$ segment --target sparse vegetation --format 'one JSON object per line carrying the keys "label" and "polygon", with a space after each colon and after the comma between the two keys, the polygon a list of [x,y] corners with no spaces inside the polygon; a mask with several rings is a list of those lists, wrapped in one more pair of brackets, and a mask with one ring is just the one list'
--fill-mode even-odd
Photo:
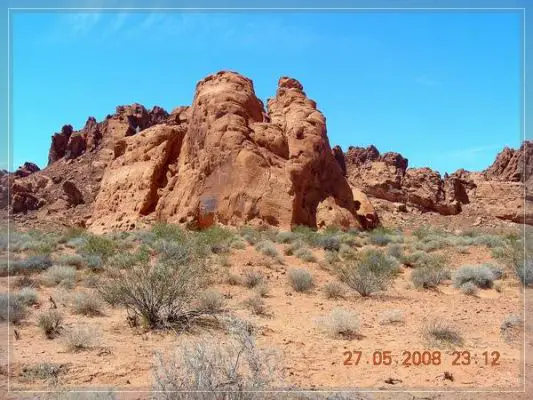
{"label": "sparse vegetation", "polygon": [[451,274],[446,265],[446,260],[443,256],[437,255],[431,255],[424,253],[424,255],[419,257],[415,264],[417,267],[411,272],[411,280],[416,288],[432,289],[437,287],[443,280],[450,279]]}
{"label": "sparse vegetation", "polygon": [[16,298],[25,306],[30,306],[37,303],[38,301],[38,297],[37,292],[33,289],[28,287],[24,287],[16,294]]}
{"label": "sparse vegetation", "polygon": [[332,282],[328,282],[328,283],[324,285],[323,289],[325,294],[327,298],[332,299],[336,299],[343,298],[345,295],[345,289],[343,285],[339,282],[334,281]]}
{"label": "sparse vegetation", "polygon": [[255,295],[246,299],[244,302],[244,304],[253,314],[258,315],[266,315],[266,306],[265,302],[259,295]]}
{"label": "sparse vegetation", "polygon": [[274,243],[268,240],[264,240],[259,242],[255,245],[256,250],[267,256],[271,257],[278,260],[281,258],[280,254],[276,248]]}
{"label": "sparse vegetation", "polygon": [[392,324],[402,324],[405,322],[405,318],[404,314],[402,310],[394,309],[390,310],[388,310],[381,313],[379,317],[379,323],[383,325]]}
{"label": "sparse vegetation", "polygon": [[64,365],[45,362],[40,364],[24,367],[22,370],[22,375],[23,377],[32,381],[37,380],[42,380],[50,382],[53,384],[57,383],[59,375],[66,372],[66,368]]}
{"label": "sparse vegetation", "polygon": [[474,285],[479,288],[485,289],[492,288],[495,277],[490,267],[486,265],[464,265],[457,270],[454,275],[453,279],[453,283],[456,288],[462,288],[465,284],[470,283]]}
{"label": "sparse vegetation", "polygon": [[473,296],[477,294],[477,286],[472,282],[467,282],[460,287],[461,291],[463,294]]}
{"label": "sparse vegetation", "polygon": [[188,400],[192,391],[208,394],[210,398],[252,400],[263,396],[260,391],[269,389],[272,385],[280,383],[281,379],[278,357],[273,352],[266,350],[260,350],[256,345],[250,327],[245,323],[237,321],[229,329],[231,334],[229,343],[219,343],[205,339],[187,343],[179,347],[174,355],[166,357],[161,353],[156,353],[156,366],[154,371],[155,393],[156,399]]}
{"label": "sparse vegetation", "polygon": [[59,311],[53,309],[45,312],[40,315],[38,321],[38,325],[43,331],[45,335],[48,339],[52,339],[59,335],[61,331],[62,327],[63,317]]}
{"label": "sparse vegetation", "polygon": [[72,303],[73,313],[80,314],[86,316],[97,316],[102,315],[102,310],[103,306],[99,299],[93,294],[89,294],[85,292],[79,292],[74,295]]}
{"label": "sparse vegetation", "polygon": [[82,256],[77,254],[72,254],[74,255],[64,255],[59,258],[59,264],[63,265],[72,266],[78,268],[82,268],[85,264],[85,260]]}
{"label": "sparse vegetation", "polygon": [[240,285],[242,282],[241,277],[238,275],[230,273],[228,273],[228,275],[226,277],[226,283],[230,285],[235,286]]}
{"label": "sparse vegetation", "polygon": [[291,269],[288,274],[289,282],[294,290],[298,292],[305,292],[311,289],[314,286],[313,277],[308,271],[304,269],[299,268],[297,269]]}
{"label": "sparse vegetation", "polygon": [[307,262],[316,262],[316,258],[315,257],[309,249],[305,247],[304,247],[297,249],[294,253],[295,256],[301,260]]}
{"label": "sparse vegetation", "polygon": [[427,341],[436,345],[441,345],[446,346],[453,345],[457,346],[462,344],[463,340],[459,332],[454,329],[446,322],[441,319],[434,319],[427,323],[423,328],[423,334]]}
{"label": "sparse vegetation", "polygon": [[199,299],[199,309],[212,313],[219,312],[223,310],[225,301],[224,296],[218,291],[214,289],[208,289],[200,294]]}
{"label": "sparse vegetation", "polygon": [[49,286],[59,286],[70,289],[74,287],[76,282],[76,272],[75,268],[68,266],[54,265],[41,275],[41,280],[44,285]]}
{"label": "sparse vegetation", "polygon": [[104,299],[112,305],[122,305],[131,313],[141,318],[149,328],[164,328],[174,324],[182,327],[198,315],[197,310],[191,309],[191,305],[200,284],[201,268],[195,263],[189,263],[185,265],[178,265],[158,264],[154,265],[146,264],[135,266],[127,270],[109,270],[110,278],[98,288]]}
{"label": "sparse vegetation", "polygon": [[17,324],[23,320],[26,316],[27,312],[26,308],[21,300],[15,296],[6,294],[8,293],[0,294],[0,321],[9,321],[10,323]]}
{"label": "sparse vegetation", "polygon": [[319,319],[318,322],[319,326],[327,332],[330,336],[339,338],[352,339],[358,335],[360,328],[360,323],[358,315],[356,314],[341,308],[336,308],[326,317]]}
{"label": "sparse vegetation", "polygon": [[259,272],[254,270],[250,270],[245,272],[243,282],[245,286],[249,288],[253,288],[262,283],[263,279],[263,275]]}
{"label": "sparse vegetation", "polygon": [[384,254],[381,250],[370,249],[359,252],[356,262],[348,262],[339,268],[340,279],[347,285],[358,292],[361,296],[365,297],[379,291],[385,290],[392,282],[398,271],[398,262],[393,258]]}
{"label": "sparse vegetation", "polygon": [[75,328],[66,329],[63,335],[62,335],[64,343],[68,351],[75,352],[84,350],[88,350],[96,345],[96,340],[99,335],[97,331],[93,328],[89,327],[73,327]]}

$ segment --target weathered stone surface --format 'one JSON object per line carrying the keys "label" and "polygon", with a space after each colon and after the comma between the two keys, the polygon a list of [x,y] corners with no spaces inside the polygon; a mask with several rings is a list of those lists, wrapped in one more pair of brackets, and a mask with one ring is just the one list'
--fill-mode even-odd
{"label": "weathered stone surface", "polygon": [[316,219],[318,228],[323,229],[330,227],[337,227],[346,230],[357,224],[356,219],[353,214],[346,209],[337,205],[333,197],[328,197],[317,205]]}
{"label": "weathered stone surface", "polygon": [[84,203],[83,195],[74,182],[69,180],[64,181],[62,186],[64,192],[66,196],[66,199],[70,206],[75,206]]}

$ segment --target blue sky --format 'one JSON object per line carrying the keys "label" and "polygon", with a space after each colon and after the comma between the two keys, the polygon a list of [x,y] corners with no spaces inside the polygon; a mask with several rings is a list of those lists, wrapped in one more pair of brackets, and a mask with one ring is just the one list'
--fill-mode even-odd
{"label": "blue sky", "polygon": [[298,79],[326,117],[330,144],[343,147],[375,145],[381,151],[397,151],[407,157],[411,167],[428,166],[443,173],[458,169],[479,170],[488,166],[504,146],[518,147],[521,139],[521,13],[423,11],[381,12],[239,13],[12,13],[12,113],[13,167],[31,159],[43,168],[46,164],[51,135],[68,122],[80,130],[89,115],[101,120],[119,105],[137,102],[149,107],[159,105],[170,111],[174,106],[191,104],[196,82],[208,74],[221,70],[235,70],[253,79],[257,96],[264,100],[274,95],[278,78],[287,75]]}

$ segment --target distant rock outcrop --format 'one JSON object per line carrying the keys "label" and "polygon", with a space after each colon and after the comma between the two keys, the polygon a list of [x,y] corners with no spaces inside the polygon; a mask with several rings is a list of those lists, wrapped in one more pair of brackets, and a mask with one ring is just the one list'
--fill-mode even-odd
{"label": "distant rock outcrop", "polygon": [[531,175],[532,147],[529,142],[524,142],[520,150],[504,149],[498,156],[493,165],[481,173],[469,172],[461,169],[452,174],[441,177],[439,173],[427,168],[408,168],[408,160],[397,153],[386,153],[382,155],[373,145],[366,148],[350,147],[345,155],[348,179],[353,188],[359,188],[371,198],[377,198],[404,205],[402,209],[414,208],[422,212],[436,212],[442,215],[454,215],[459,213],[466,207],[473,213],[492,216],[501,219],[515,222],[533,224],[533,211],[526,190],[530,191],[528,181]]}

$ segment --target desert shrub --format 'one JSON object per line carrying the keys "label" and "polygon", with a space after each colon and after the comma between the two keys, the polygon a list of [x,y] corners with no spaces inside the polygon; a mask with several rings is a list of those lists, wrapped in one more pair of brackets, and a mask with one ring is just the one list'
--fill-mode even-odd
{"label": "desert shrub", "polygon": [[440,319],[434,319],[424,325],[423,330],[423,335],[428,342],[433,343],[437,345],[460,345],[464,342],[459,332],[452,328],[449,323]]}
{"label": "desert shrub", "polygon": [[42,330],[48,339],[52,339],[60,334],[62,328],[63,316],[59,311],[53,309],[45,312],[40,315],[38,319],[38,325]]}
{"label": "desert shrub", "polygon": [[262,283],[255,287],[255,292],[261,297],[267,297],[269,293],[269,287],[266,283]]}
{"label": "desert shrub", "polygon": [[16,298],[25,306],[30,306],[37,303],[38,301],[38,297],[37,293],[34,289],[27,287],[25,287],[19,291],[16,295]]}
{"label": "desert shrub", "polygon": [[235,286],[240,285],[242,282],[241,277],[238,275],[230,273],[228,273],[228,275],[226,277],[226,283],[230,285]]}
{"label": "desert shrub", "polygon": [[402,324],[405,322],[405,318],[404,314],[402,310],[394,309],[390,310],[388,310],[381,313],[379,317],[379,323],[383,325],[390,324]]}
{"label": "desert shrub", "polygon": [[502,322],[500,326],[500,332],[502,336],[505,340],[509,342],[515,340],[524,338],[522,337],[524,336],[520,334],[524,326],[523,324],[523,320],[519,315],[509,314]]}
{"label": "desert shrub", "polygon": [[382,230],[378,229],[376,229],[370,233],[368,240],[369,240],[369,243],[378,246],[385,246],[393,241],[393,238],[387,233]]}
{"label": "desert shrub", "polygon": [[0,321],[8,321],[14,324],[17,324],[25,318],[27,314],[27,310],[22,301],[15,296],[5,293],[0,295]]}
{"label": "desert shrub", "polygon": [[27,275],[23,275],[17,278],[16,278],[14,282],[14,286],[17,288],[35,288],[39,286],[39,284],[36,278],[33,278]]}
{"label": "desert shrub", "polygon": [[341,242],[341,241],[338,235],[323,235],[319,240],[320,245],[324,250],[329,251],[333,251],[337,252],[340,250]]}
{"label": "desert shrub", "polygon": [[339,282],[334,281],[332,282],[328,282],[328,283],[324,285],[323,289],[325,294],[327,298],[332,299],[336,299],[343,298],[345,294],[345,289],[343,285]]}
{"label": "desert shrub", "polygon": [[304,292],[309,290],[314,286],[313,277],[308,271],[304,269],[299,268],[297,269],[291,269],[288,274],[289,282],[293,289],[298,292]]}
{"label": "desert shrub", "polygon": [[494,275],[490,268],[486,265],[464,265],[457,270],[454,275],[453,280],[453,284],[456,288],[460,288],[467,283],[471,283],[480,288],[486,289],[487,288],[492,288],[494,279]]}
{"label": "desert shrub", "polygon": [[75,294],[72,301],[73,313],[80,314],[86,316],[97,316],[102,315],[102,310],[103,306],[99,299],[93,294],[89,294],[84,292],[80,292]]}
{"label": "desert shrub", "polygon": [[505,246],[505,241],[502,237],[494,235],[485,234],[477,237],[474,240],[474,244],[487,246],[489,248],[495,248]]}
{"label": "desert shrub", "polygon": [[173,224],[163,222],[159,222],[151,226],[151,232],[153,235],[154,239],[162,239],[168,241],[184,241],[186,233],[180,226]]}
{"label": "desert shrub", "polygon": [[470,295],[473,296],[477,294],[477,287],[474,283],[469,281],[470,282],[467,282],[460,287],[462,293],[466,295]]}
{"label": "desert shrub", "polygon": [[41,272],[46,270],[52,266],[52,261],[49,255],[34,255],[21,260],[11,262],[11,274],[24,273],[28,274],[35,272]]}
{"label": "desert shrub", "polygon": [[90,234],[85,236],[83,244],[78,248],[78,252],[82,255],[87,257],[88,256],[96,255],[101,257],[104,262],[110,257],[117,251],[118,247],[114,241],[104,236],[100,236]]}
{"label": "desert shrub", "polygon": [[288,246],[284,249],[284,254],[289,256],[293,255],[299,250],[305,247],[305,243],[301,240],[297,240],[295,241],[294,241]]}
{"label": "desert shrub", "polygon": [[57,384],[59,375],[66,373],[66,366],[63,364],[56,364],[45,362],[34,365],[28,366],[23,367],[21,374],[23,377],[32,381],[37,380],[41,380],[51,382],[53,385]]}
{"label": "desert shrub", "polygon": [[307,226],[299,225],[292,228],[292,232],[297,233],[300,238],[303,242],[312,247],[320,247],[320,242],[321,234],[315,230]]}
{"label": "desert shrub", "polygon": [[301,260],[307,262],[316,262],[316,258],[315,257],[311,252],[309,248],[303,247],[301,248],[300,248],[294,252],[294,255]]}
{"label": "desert shrub", "polygon": [[502,267],[498,265],[491,264],[487,264],[488,267],[492,273],[495,280],[503,279],[505,276],[505,269]]}
{"label": "desert shrub", "polygon": [[99,337],[99,333],[93,328],[89,327],[73,327],[65,330],[62,336],[63,337],[63,341],[67,349],[67,351],[76,352],[84,350],[88,350],[96,345],[96,338]]}
{"label": "desert shrub", "polygon": [[358,253],[356,250],[345,244],[342,244],[339,251],[339,254],[343,260],[347,261],[350,260],[354,260],[358,257]]}
{"label": "desert shrub", "polygon": [[257,315],[265,315],[266,313],[266,306],[265,302],[259,295],[255,295],[250,297],[245,300],[243,304],[254,314]]}
{"label": "desert shrub", "polygon": [[394,244],[389,244],[387,247],[387,253],[388,255],[396,258],[397,259],[401,259],[401,258],[403,254],[403,248],[400,244],[392,243]]}
{"label": "desert shrub", "polygon": [[254,245],[261,240],[261,234],[258,230],[253,228],[253,227],[244,225],[246,226],[242,226],[239,230],[239,233],[245,241],[246,240],[249,244]]}
{"label": "desert shrub", "polygon": [[506,317],[502,322],[500,326],[500,328],[502,332],[508,329],[521,326],[523,322],[522,318],[519,316],[514,314],[510,314],[506,316]]}
{"label": "desert shrub", "polygon": [[[123,251],[114,255],[108,259],[107,263],[110,267],[114,267],[122,269],[126,269],[138,264],[150,262],[150,249],[145,245],[141,245],[136,251],[132,252]],[[164,254],[159,258],[165,260],[171,259],[174,257],[173,261],[178,260],[178,263],[182,254],[175,248],[180,246],[175,246],[164,241],[158,241],[156,245],[162,246],[158,249]]]}
{"label": "desert shrub", "polygon": [[243,279],[243,283],[246,287],[251,288],[253,288],[260,284],[263,280],[263,276],[260,272],[253,270],[249,270],[245,272]]}
{"label": "desert shrub", "polygon": [[430,256],[425,258],[421,265],[411,272],[411,280],[416,288],[422,288],[427,289],[436,288],[443,280],[450,279],[451,275],[449,269],[445,266],[444,257]]}
{"label": "desert shrub", "polygon": [[273,384],[279,385],[281,379],[279,362],[276,354],[268,350],[262,350],[257,347],[250,328],[243,322],[233,324],[239,327],[230,328],[230,339],[224,343],[219,343],[206,339],[195,340],[178,347],[176,353],[166,357],[163,353],[156,353],[156,362],[154,370],[154,395],[156,399],[175,400],[187,400],[191,398],[191,392],[196,392],[195,399],[231,399],[250,400],[264,398],[262,391],[269,390]]}
{"label": "desert shrub", "polygon": [[132,267],[127,270],[121,270],[113,269],[109,271],[109,279],[102,284],[98,289],[104,299],[112,305],[122,305],[130,312],[139,317],[151,328],[163,328],[172,325],[184,326],[199,314],[190,307],[200,284],[201,269],[197,263],[189,263],[185,265],[174,265],[160,264],[152,265],[148,263]]}
{"label": "desert shrub", "polygon": [[65,244],[66,247],[74,249],[79,249],[85,245],[86,241],[86,240],[85,236],[81,236],[77,237],[73,237],[67,240],[67,242]]}
{"label": "desert shrub", "polygon": [[358,335],[360,328],[360,323],[358,315],[356,314],[341,308],[336,308],[326,317],[321,318],[317,321],[320,327],[333,337],[338,337],[346,339],[352,339]]}
{"label": "desert shrub", "polygon": [[428,254],[423,251],[416,251],[414,252],[409,254],[405,254],[400,257],[400,261],[404,264],[409,267],[418,267],[422,266],[426,263],[429,256]]}
{"label": "desert shrub", "polygon": [[268,240],[264,240],[259,242],[255,245],[256,250],[267,256],[277,259],[279,259],[280,255],[273,242],[272,242]]}
{"label": "desert shrub", "polygon": [[191,245],[187,241],[178,242],[174,241],[172,242],[164,239],[160,239],[155,242],[153,246],[158,254],[159,260],[162,263],[176,265],[182,265],[186,263],[191,259],[192,253]]}
{"label": "desert shrub", "polygon": [[59,285],[66,288],[74,288],[76,281],[76,272],[75,268],[67,266],[54,265],[41,275],[41,280],[44,285],[49,286],[55,286]]}
{"label": "desert shrub", "polygon": [[276,242],[284,244],[291,243],[296,240],[297,240],[299,236],[298,235],[297,233],[288,231],[289,232],[279,232],[276,236]]}
{"label": "desert shrub", "polygon": [[334,251],[325,251],[324,256],[325,261],[329,264],[333,264],[339,262],[340,260],[340,258],[338,252]]}
{"label": "desert shrub", "polygon": [[236,239],[232,241],[230,247],[234,249],[241,250],[246,248],[247,244],[247,243],[240,238],[236,238]]}
{"label": "desert shrub", "polygon": [[212,289],[208,289],[200,294],[199,299],[199,309],[214,313],[215,312],[219,312],[223,310],[225,301],[224,297],[219,291]]}
{"label": "desert shrub", "polygon": [[356,261],[348,262],[339,268],[340,279],[351,288],[357,291],[361,296],[365,297],[379,291],[384,290],[391,284],[398,270],[398,266],[397,261],[393,258],[384,254],[382,250],[369,249],[359,253]]}
{"label": "desert shrub", "polygon": [[97,255],[89,255],[91,256],[87,256],[86,260],[87,266],[90,269],[94,271],[98,271],[102,269],[103,269],[103,261],[101,257]]}
{"label": "desert shrub", "polygon": [[83,257],[81,255],[75,254],[73,255],[65,255],[61,256],[58,261],[60,265],[64,265],[71,266],[79,268],[83,267],[85,265],[85,261]]}

